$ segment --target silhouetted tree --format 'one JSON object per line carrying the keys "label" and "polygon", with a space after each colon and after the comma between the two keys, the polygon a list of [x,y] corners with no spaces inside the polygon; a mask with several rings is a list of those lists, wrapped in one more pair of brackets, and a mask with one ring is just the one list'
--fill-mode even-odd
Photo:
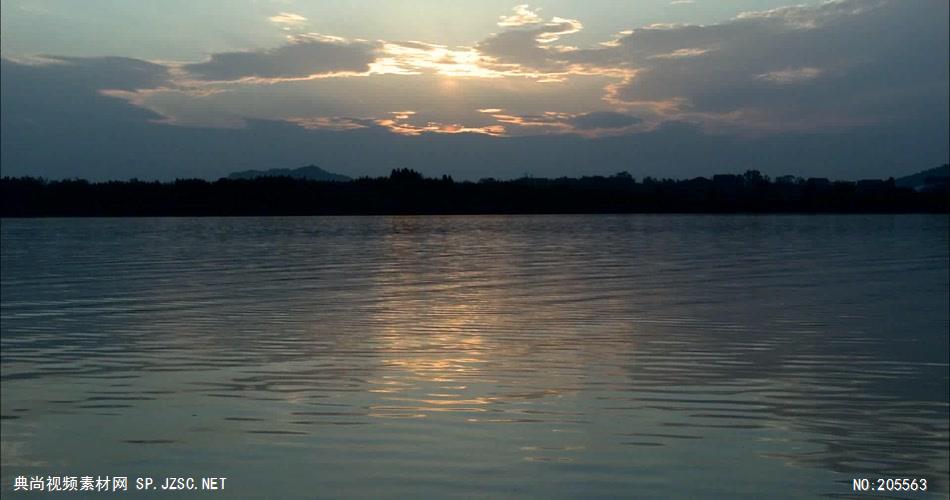
{"label": "silhouetted tree", "polygon": [[114,181],[93,183],[80,179],[53,181],[27,177],[0,179],[0,215],[5,217],[46,216],[269,215],[464,213],[600,213],[625,212],[950,212],[950,187],[946,180],[929,184],[919,191],[897,186],[894,180],[867,179],[855,182],[811,178],[806,181],[786,175],[773,182],[754,169],[740,175],[726,174],[683,180],[645,178],[639,184],[627,173],[576,178],[524,178],[505,181],[489,178],[474,182],[455,182],[449,175],[431,180],[408,168],[394,169],[388,177],[374,178],[364,177],[348,182],[317,181],[285,177],[262,177],[254,179],[220,179],[213,182],[197,179],[177,179],[172,182]]}
{"label": "silhouetted tree", "polygon": [[404,168],[400,169],[393,169],[389,177],[391,181],[402,182],[411,182],[422,181],[424,177],[420,173],[408,168]]}

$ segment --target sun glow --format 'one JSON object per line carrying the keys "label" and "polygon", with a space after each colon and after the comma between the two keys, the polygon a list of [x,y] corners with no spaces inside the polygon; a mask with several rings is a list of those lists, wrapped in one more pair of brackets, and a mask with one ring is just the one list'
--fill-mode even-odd
{"label": "sun glow", "polygon": [[370,65],[370,74],[391,74],[414,75],[425,73],[433,73],[444,76],[464,77],[497,78],[505,75],[488,67],[489,61],[475,49],[465,47],[452,49],[445,46],[415,41],[401,42],[384,43],[381,50],[383,55]]}

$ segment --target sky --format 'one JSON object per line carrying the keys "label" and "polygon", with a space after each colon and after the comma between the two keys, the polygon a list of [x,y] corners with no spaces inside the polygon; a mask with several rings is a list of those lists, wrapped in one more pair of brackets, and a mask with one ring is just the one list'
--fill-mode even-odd
{"label": "sky", "polygon": [[218,178],[236,170],[296,167],[311,164],[349,176],[384,175],[394,168],[412,168],[428,175],[448,174],[460,179],[608,175],[624,170],[635,176],[683,178],[757,169],[767,174],[854,179],[905,175],[948,162],[948,60],[948,3],[944,0],[846,0],[789,5],[783,0],[555,0],[521,4],[492,0],[476,2],[421,0],[410,1],[178,0],[151,2],[88,0],[5,0],[0,6],[2,175],[56,178],[123,179]]}

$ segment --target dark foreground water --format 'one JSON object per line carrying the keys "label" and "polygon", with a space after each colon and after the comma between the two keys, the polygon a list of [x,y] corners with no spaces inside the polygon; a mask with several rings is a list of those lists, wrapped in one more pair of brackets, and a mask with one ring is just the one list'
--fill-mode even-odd
{"label": "dark foreground water", "polygon": [[[900,494],[912,498],[948,498],[948,217],[940,216],[517,216],[465,217],[4,220],[2,226],[2,497],[29,497],[13,490],[15,476],[126,476],[133,497],[136,477],[227,477],[224,491],[200,495],[224,497],[600,497],[755,498],[872,497],[853,493],[853,478],[926,478],[929,492]],[[156,489],[150,498],[176,496]]]}

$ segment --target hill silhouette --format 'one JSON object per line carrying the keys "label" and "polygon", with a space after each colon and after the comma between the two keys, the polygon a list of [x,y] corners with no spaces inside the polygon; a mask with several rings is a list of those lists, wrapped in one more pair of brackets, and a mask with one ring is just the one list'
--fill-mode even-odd
{"label": "hill silhouette", "polygon": [[944,183],[943,188],[919,191],[897,185],[894,179],[850,181],[785,176],[772,179],[755,170],[683,180],[645,178],[638,181],[626,172],[608,176],[548,179],[527,177],[511,180],[483,179],[477,182],[455,182],[451,177],[427,178],[411,169],[396,169],[387,177],[361,178],[346,182],[317,181],[284,176],[218,180],[182,179],[172,182],[116,181],[92,183],[84,180],[50,181],[28,177],[0,179],[0,215],[6,217],[79,216],[211,216],[272,215],[551,213],[837,213],[950,212],[950,189]]}
{"label": "hill silhouette", "polygon": [[295,169],[277,168],[263,171],[259,170],[248,170],[231,173],[228,177],[230,179],[253,179],[263,177],[286,177],[318,181],[345,182],[352,180],[350,177],[340,174],[332,173],[314,165],[309,165]]}
{"label": "hill silhouette", "polygon": [[945,189],[950,180],[950,164],[944,164],[944,165],[899,178],[895,182],[898,187],[905,187],[917,190],[922,190]]}

